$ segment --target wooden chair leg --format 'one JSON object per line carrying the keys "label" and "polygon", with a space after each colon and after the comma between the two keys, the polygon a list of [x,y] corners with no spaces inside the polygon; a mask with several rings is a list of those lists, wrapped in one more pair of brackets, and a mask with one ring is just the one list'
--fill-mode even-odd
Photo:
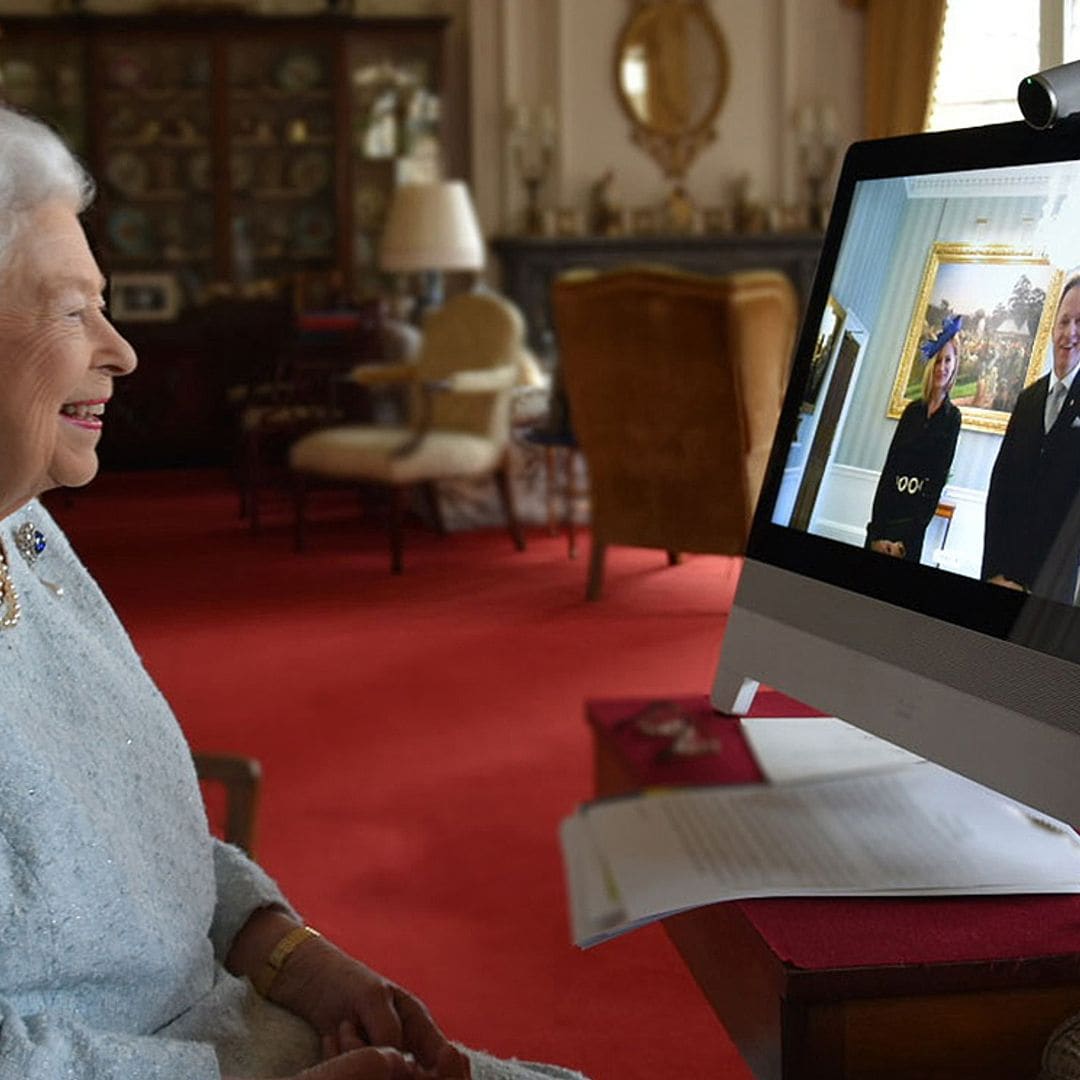
{"label": "wooden chair leg", "polygon": [[447,530],[442,512],[437,485],[433,480],[421,485],[423,497],[435,528],[439,535],[446,536]]}
{"label": "wooden chair leg", "polygon": [[496,470],[494,476],[508,524],[508,528],[516,550],[521,551],[525,550],[526,544],[517,514],[512,486],[506,461]]}
{"label": "wooden chair leg", "polygon": [[292,486],[294,517],[294,551],[301,552],[305,549],[305,520],[307,489],[305,477],[301,473],[295,472],[292,478]]}
{"label": "wooden chair leg", "polygon": [[606,544],[598,541],[594,538],[592,543],[587,583],[586,600],[593,601],[600,599],[603,587],[604,564],[606,549]]}
{"label": "wooden chair leg", "polygon": [[575,465],[577,451],[572,447],[565,447],[563,453],[564,477],[563,490],[565,525],[567,534],[568,550],[568,558],[575,559],[577,554],[577,531],[576,526],[575,505],[578,495],[575,477]]}
{"label": "wooden chair leg", "polygon": [[553,445],[544,446],[546,511],[547,517],[547,534],[552,537],[557,536],[558,526],[557,502],[559,489],[558,470],[558,448]]}
{"label": "wooden chair leg", "polygon": [[241,441],[238,445],[234,455],[234,471],[238,492],[238,516],[240,520],[245,520],[248,515],[249,503],[247,453],[246,442]]}
{"label": "wooden chair leg", "polygon": [[248,517],[249,495],[248,466],[248,431],[238,429],[232,451],[232,472],[237,487],[238,499],[238,516],[240,520],[244,520]]}
{"label": "wooden chair leg", "polygon": [[251,533],[254,536],[258,536],[260,531],[259,504],[260,468],[259,453],[259,440],[253,432],[248,432],[245,441],[245,455],[243,483],[244,487],[244,503]]}
{"label": "wooden chair leg", "polygon": [[406,485],[395,485],[391,491],[389,511],[389,535],[391,559],[391,572],[399,576],[403,570],[404,520],[409,498],[410,488]]}

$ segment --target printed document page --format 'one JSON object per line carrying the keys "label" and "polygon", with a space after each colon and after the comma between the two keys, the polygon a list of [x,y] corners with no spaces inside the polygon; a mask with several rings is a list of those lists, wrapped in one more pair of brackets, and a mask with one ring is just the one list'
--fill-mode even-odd
{"label": "printed document page", "polygon": [[725,900],[775,896],[877,896],[1003,893],[1080,892],[1080,840],[1072,829],[934,764],[923,762],[892,769],[802,784],[693,788],[586,804],[561,830],[575,924],[575,941],[585,946],[679,910]]}
{"label": "printed document page", "polygon": [[766,778],[775,784],[806,780],[893,767],[923,760],[914,754],[834,717],[775,718],[771,717],[745,717],[740,720],[741,731]]}

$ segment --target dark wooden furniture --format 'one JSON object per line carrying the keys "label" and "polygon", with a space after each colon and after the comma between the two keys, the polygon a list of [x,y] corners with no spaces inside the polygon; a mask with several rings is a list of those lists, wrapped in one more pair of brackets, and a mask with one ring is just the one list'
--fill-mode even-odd
{"label": "dark wooden furniture", "polygon": [[458,159],[458,149],[444,146],[447,131],[464,138],[463,102],[443,102],[446,18],[367,19],[335,14],[289,17],[198,15],[4,17],[0,60],[4,99],[50,121],[86,160],[101,189],[90,223],[101,257],[110,273],[169,273],[176,276],[182,308],[221,284],[240,286],[310,270],[337,271],[349,290],[372,272],[373,248],[394,182],[432,172],[439,151]]}
{"label": "dark wooden furniture", "polygon": [[[0,44],[0,98],[51,123],[86,162],[100,189],[86,225],[96,255],[110,280],[112,315],[140,353],[141,372],[122,382],[108,421],[101,457],[106,466],[140,467],[227,461],[233,444],[223,420],[225,373],[213,369],[217,351],[207,337],[216,320],[203,309],[214,304],[265,300],[321,277],[338,284],[344,298],[375,294],[383,283],[374,258],[392,187],[401,180],[431,178],[441,159],[460,173],[468,141],[465,99],[447,100],[447,18],[362,18],[336,13],[290,17],[225,14],[82,15],[3,17]],[[264,352],[253,340],[250,360]]]}
{"label": "dark wooden furniture", "polygon": [[307,311],[297,314],[289,332],[274,351],[278,362],[272,383],[250,385],[239,404],[237,420],[240,441],[238,463],[243,513],[254,536],[259,534],[261,522],[260,504],[263,491],[276,478],[283,489],[290,487],[286,459],[289,445],[310,431],[347,421],[370,422],[372,418],[367,393],[348,376],[354,367],[366,361],[387,361],[389,351],[384,346],[382,303],[375,299],[356,309],[324,312]]}
{"label": "dark wooden furniture", "polygon": [[[1042,1046],[1057,1024],[1080,1009],[1080,896],[928,899],[766,900],[717,904],[666,919],[663,926],[758,1080],[1032,1080],[1038,1074]],[[754,781],[745,764],[755,771],[734,719],[715,715],[704,697],[674,699],[704,734],[721,739],[720,756],[656,764],[657,743],[636,733],[627,718],[650,703],[646,699],[589,702],[586,713],[595,738],[597,794],[609,795],[654,784]],[[755,710],[762,715],[805,715],[809,711],[777,694],[765,694]]]}
{"label": "dark wooden furniture", "polygon": [[238,846],[253,858],[255,854],[257,812],[261,785],[261,767],[256,760],[244,756],[210,752],[194,752],[193,757],[197,775],[205,797],[213,831],[218,832],[223,840]]}
{"label": "dark wooden furniture", "polygon": [[810,291],[822,240],[818,233],[594,237],[498,237],[490,244],[499,261],[502,274],[502,291],[518,305],[526,317],[530,347],[541,356],[550,356],[556,351],[550,303],[550,286],[557,275],[575,268],[608,269],[632,264],[658,264],[711,275],[746,269],[781,269],[794,283],[804,307]]}

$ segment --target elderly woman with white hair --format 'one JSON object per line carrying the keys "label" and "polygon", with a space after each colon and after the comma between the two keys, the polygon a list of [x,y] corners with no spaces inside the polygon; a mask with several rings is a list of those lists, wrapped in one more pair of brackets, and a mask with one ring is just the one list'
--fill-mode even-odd
{"label": "elderly woman with white hair", "polygon": [[0,1080],[154,1080],[218,1080],[223,1077],[302,1077],[306,1080],[405,1080],[413,1078],[576,1076],[554,1067],[502,1061],[451,1044],[415,997],[348,956],[302,923],[272,880],[242,853],[210,836],[191,757],[174,717],[144,669],[117,618],[36,497],[50,488],[85,485],[97,471],[96,449],[115,380],[136,368],[134,352],[105,316],[103,279],[77,218],[92,198],[93,183],[56,136],[33,119],[0,108],[0,723],[4,748],[0,761]]}

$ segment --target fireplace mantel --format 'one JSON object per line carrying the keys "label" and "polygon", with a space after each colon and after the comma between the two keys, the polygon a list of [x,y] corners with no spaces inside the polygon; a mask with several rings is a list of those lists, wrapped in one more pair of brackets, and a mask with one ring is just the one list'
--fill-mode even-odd
{"label": "fireplace mantel", "polygon": [[542,358],[554,357],[555,346],[550,307],[551,280],[566,271],[579,268],[608,269],[627,264],[663,264],[698,273],[719,274],[745,269],[780,269],[792,279],[805,306],[811,288],[822,241],[819,233],[766,233],[612,237],[497,237],[491,243],[502,270],[501,291],[521,308],[527,323],[530,347]]}

